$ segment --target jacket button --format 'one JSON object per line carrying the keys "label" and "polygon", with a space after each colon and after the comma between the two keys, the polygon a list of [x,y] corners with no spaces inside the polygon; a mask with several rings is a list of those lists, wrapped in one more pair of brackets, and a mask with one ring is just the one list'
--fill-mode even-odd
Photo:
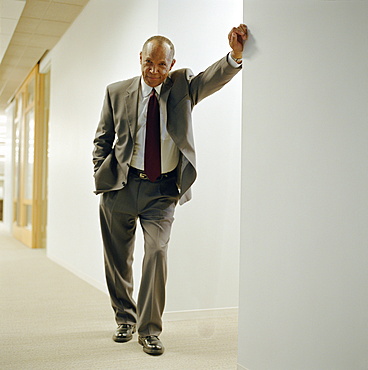
{"label": "jacket button", "polygon": [[124,182],[121,184],[124,186],[126,186],[126,183]]}

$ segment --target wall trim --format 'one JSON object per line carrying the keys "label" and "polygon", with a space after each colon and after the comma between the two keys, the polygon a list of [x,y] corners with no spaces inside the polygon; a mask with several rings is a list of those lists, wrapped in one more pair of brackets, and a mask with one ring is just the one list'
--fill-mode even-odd
{"label": "wall trim", "polygon": [[[230,316],[232,317],[238,315],[238,307],[228,307],[224,308],[214,308],[193,310],[177,311],[172,311],[164,312],[163,317],[163,321],[181,321],[198,320],[212,318],[225,318]],[[106,284],[102,284],[98,281],[92,278],[88,275],[83,273],[79,270],[65,262],[65,261],[59,258],[49,254],[47,254],[47,257],[54,262],[88,283],[97,289],[108,295]]]}
{"label": "wall trim", "polygon": [[237,364],[237,370],[250,370],[246,368],[239,364]]}
{"label": "wall trim", "polygon": [[183,320],[184,321],[213,318],[225,318],[231,316],[238,315],[238,307],[230,307],[228,308],[222,308],[202,309],[194,310],[178,311],[174,311],[164,312],[163,317],[163,321],[179,321]]}

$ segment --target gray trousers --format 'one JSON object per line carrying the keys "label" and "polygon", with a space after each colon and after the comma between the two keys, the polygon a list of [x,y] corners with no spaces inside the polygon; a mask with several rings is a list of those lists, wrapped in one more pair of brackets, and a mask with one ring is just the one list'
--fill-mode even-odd
{"label": "gray trousers", "polygon": [[[174,220],[174,212],[178,199],[178,192],[175,173],[165,176],[153,183],[148,180],[141,179],[139,175],[130,171],[126,187],[118,191],[107,192],[102,195],[100,205],[100,215],[101,229],[104,246],[105,274],[109,293],[117,324],[137,324],[139,336],[158,335],[162,332],[162,316],[165,304],[165,289],[167,277],[167,250],[170,237],[171,227]],[[137,304],[133,298],[133,277],[132,268],[136,226],[138,217],[140,221],[144,236],[144,255],[142,269],[142,275]]]}

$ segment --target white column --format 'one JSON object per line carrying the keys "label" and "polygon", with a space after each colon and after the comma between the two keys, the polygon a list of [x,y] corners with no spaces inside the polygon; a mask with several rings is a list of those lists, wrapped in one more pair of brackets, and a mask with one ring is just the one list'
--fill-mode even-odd
{"label": "white column", "polygon": [[327,370],[368,370],[368,224],[368,72],[368,1],[296,1],[244,0],[244,21],[248,24],[252,34],[243,72],[243,121],[241,247],[239,340],[238,369],[261,370]]}

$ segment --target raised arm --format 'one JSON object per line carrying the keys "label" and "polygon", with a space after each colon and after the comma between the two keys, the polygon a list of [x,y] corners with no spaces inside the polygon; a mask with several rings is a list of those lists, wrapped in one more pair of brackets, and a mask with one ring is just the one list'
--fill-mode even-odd
{"label": "raised arm", "polygon": [[[192,105],[195,105],[204,98],[212,94],[220,89],[236,75],[241,70],[242,56],[244,45],[248,37],[248,32],[246,24],[242,24],[237,27],[233,27],[228,35],[229,43],[231,51],[225,58],[223,58],[209,67],[204,71],[195,76],[191,76],[189,79],[190,87],[190,95],[192,99]],[[240,65],[237,67],[236,63]]]}

